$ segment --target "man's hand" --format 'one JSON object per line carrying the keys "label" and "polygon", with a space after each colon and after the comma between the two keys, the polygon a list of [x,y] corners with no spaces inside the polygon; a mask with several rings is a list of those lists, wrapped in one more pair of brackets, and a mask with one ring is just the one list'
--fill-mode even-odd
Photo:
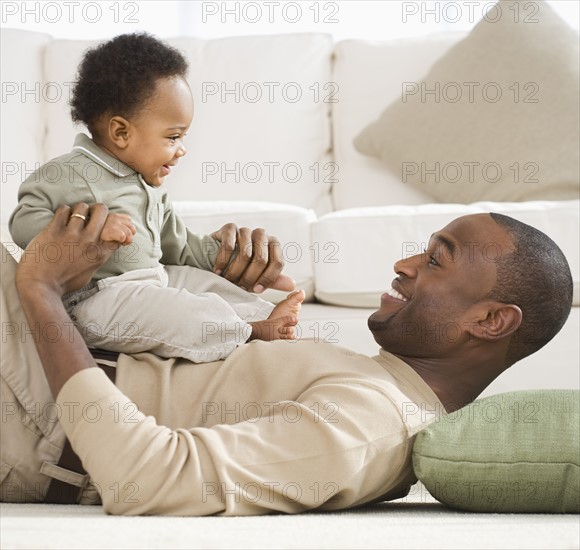
{"label": "man's hand", "polygon": [[117,242],[104,242],[99,238],[108,217],[108,208],[102,204],[95,204],[89,207],[86,203],[78,203],[72,207],[66,206],[59,207],[49,225],[32,240],[24,251],[16,271],[16,285],[19,293],[32,287],[49,290],[61,296],[66,293],[83,287],[90,281],[93,274],[112,254],[121,245]]}
{"label": "man's hand", "polygon": [[[267,235],[265,229],[238,228],[234,223],[224,225],[221,229],[211,234],[213,238],[219,240],[221,244],[213,271],[244,289],[258,293],[263,292],[266,288],[270,288],[284,291],[293,291],[296,285],[294,280],[290,277],[281,273],[284,266],[280,243],[275,237]],[[231,259],[235,252],[235,258]]]}
{"label": "man's hand", "polygon": [[100,235],[100,240],[108,242],[116,242],[125,245],[132,244],[136,230],[129,215],[116,213],[109,213]]}

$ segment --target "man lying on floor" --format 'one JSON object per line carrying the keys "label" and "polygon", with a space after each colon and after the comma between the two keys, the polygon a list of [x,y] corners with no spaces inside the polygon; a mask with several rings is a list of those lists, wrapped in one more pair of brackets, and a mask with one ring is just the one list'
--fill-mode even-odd
{"label": "man lying on floor", "polygon": [[[105,511],[112,514],[237,515],[341,509],[402,496],[416,480],[410,463],[414,435],[440,415],[467,405],[509,366],[545,345],[562,327],[571,309],[572,279],[566,259],[556,244],[540,231],[500,214],[462,216],[431,236],[426,252],[395,263],[396,278],[367,323],[381,349],[374,359],[327,343],[308,341],[254,342],[240,346],[224,361],[198,365],[181,359],[161,359],[147,353],[119,356],[111,380],[95,360],[64,310],[61,295],[83,286],[113,251],[101,246],[99,262],[82,251],[96,242],[108,214],[105,206],[93,204],[88,222],[70,221],[75,208],[60,207],[49,226],[36,238],[36,245],[67,248],[56,262],[53,255],[25,253],[15,273],[11,256],[3,258],[3,315],[6,326],[22,327],[17,337],[3,338],[2,501],[35,502],[46,500],[67,502],[54,488],[73,487],[74,503],[91,504],[102,502]],[[85,470],[58,466],[66,436]],[[492,261],[484,254],[490,243],[502,253]],[[444,337],[451,323],[453,339]]]}

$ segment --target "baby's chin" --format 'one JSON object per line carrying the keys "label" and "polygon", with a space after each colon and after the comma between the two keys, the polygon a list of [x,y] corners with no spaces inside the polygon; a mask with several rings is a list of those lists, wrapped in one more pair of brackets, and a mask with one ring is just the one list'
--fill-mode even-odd
{"label": "baby's chin", "polygon": [[163,185],[165,178],[166,177],[161,177],[157,176],[153,177],[146,177],[144,176],[143,178],[146,184],[152,187],[159,187]]}

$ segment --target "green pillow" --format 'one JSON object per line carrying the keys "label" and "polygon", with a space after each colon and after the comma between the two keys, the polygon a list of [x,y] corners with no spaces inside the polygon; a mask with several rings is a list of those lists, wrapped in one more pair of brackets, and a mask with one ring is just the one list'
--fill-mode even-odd
{"label": "green pillow", "polygon": [[453,508],[478,512],[580,513],[580,392],[576,390],[531,390],[505,393],[480,399],[463,408],[443,417],[417,434],[413,449],[413,466],[417,477],[437,500]]}

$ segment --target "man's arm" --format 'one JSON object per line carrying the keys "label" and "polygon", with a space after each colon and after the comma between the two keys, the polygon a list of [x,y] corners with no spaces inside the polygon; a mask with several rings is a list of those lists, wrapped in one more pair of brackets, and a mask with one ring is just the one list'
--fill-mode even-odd
{"label": "man's arm", "polygon": [[210,235],[197,235],[188,230],[184,222],[175,212],[171,204],[166,201],[161,237],[161,244],[163,252],[161,262],[168,265],[188,265],[214,272],[246,290],[259,293],[268,288],[284,291],[292,291],[295,287],[295,281],[290,277],[282,273],[284,264],[281,246],[276,237],[268,235],[263,229],[238,228],[233,222],[226,224]]}
{"label": "man's arm", "polygon": [[[104,205],[89,206],[80,202],[72,208],[65,206],[58,208],[51,222],[28,246],[23,254],[16,273],[16,286],[24,312],[30,326],[40,328],[40,334],[46,334],[42,327],[60,326],[62,334],[67,334],[67,338],[38,338],[35,343],[52,393],[55,398],[67,380],[79,371],[96,365],[87,347],[78,331],[68,333],[65,327],[70,327],[70,320],[62,304],[61,297],[65,293],[82,287],[89,282],[96,269],[105,262],[119,245],[100,241],[99,236],[107,218],[108,210]],[[85,216],[87,222],[77,216]]]}

